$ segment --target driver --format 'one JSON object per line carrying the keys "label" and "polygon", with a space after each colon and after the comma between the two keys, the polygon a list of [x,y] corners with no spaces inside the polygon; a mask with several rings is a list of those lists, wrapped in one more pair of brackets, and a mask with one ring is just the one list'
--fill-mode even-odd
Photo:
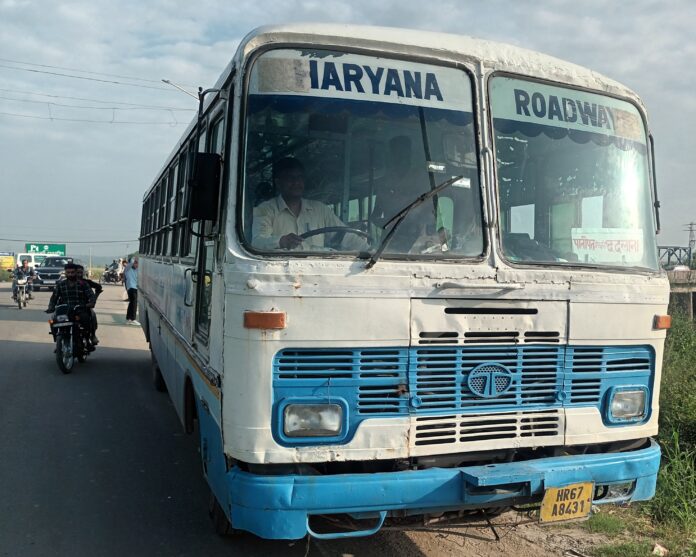
{"label": "driver", "polygon": [[94,307],[96,302],[95,294],[86,282],[77,278],[77,265],[71,262],[64,265],[66,279],[58,282],[56,285],[50,300],[46,313],[53,313],[57,304],[66,304],[72,307],[79,305],[84,306],[85,309],[81,312],[80,317],[87,325],[87,330],[92,331],[90,309]]}
{"label": "driver", "polygon": [[[252,245],[256,248],[264,250],[308,250],[325,248],[329,234],[320,234],[303,239],[301,234],[325,227],[342,227],[346,226],[327,205],[319,201],[306,199],[303,195],[305,188],[305,174],[304,167],[300,161],[292,157],[285,157],[275,163],[273,169],[274,182],[279,195],[260,204],[254,209],[252,231]],[[342,249],[353,250],[364,250],[367,245],[362,238],[354,234],[346,234],[340,243]]]}

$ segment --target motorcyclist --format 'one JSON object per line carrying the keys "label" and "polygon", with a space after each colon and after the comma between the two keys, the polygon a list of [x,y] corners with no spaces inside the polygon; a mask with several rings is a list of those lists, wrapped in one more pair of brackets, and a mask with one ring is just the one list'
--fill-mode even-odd
{"label": "motorcyclist", "polygon": [[[77,265],[76,273],[77,275],[77,280],[81,280],[85,282],[95,294],[95,305],[99,295],[103,292],[103,287],[98,283],[92,280],[84,278],[84,266],[80,265]],[[90,309],[91,318],[90,337],[91,342],[95,347],[99,342],[96,333],[98,326],[96,313],[94,309]]]}
{"label": "motorcyclist", "polygon": [[33,299],[32,291],[33,292],[32,280],[36,273],[28,264],[28,260],[24,259],[21,266],[18,265],[13,272],[12,295],[13,299],[16,301],[18,289],[17,282],[18,280],[26,278],[28,279],[26,289],[29,299]]}
{"label": "motorcyclist", "polygon": [[114,259],[110,265],[105,266],[103,277],[104,282],[119,282],[119,273],[118,269],[120,264]]}
{"label": "motorcyclist", "polygon": [[96,298],[94,293],[88,284],[83,280],[78,280],[77,275],[77,265],[71,262],[64,265],[65,275],[65,280],[60,281],[56,284],[47,309],[45,313],[53,313],[57,304],[66,304],[72,307],[79,305],[85,308],[79,315],[81,321],[87,324],[87,331],[93,331],[91,320],[91,312],[88,310],[94,307],[96,302]]}

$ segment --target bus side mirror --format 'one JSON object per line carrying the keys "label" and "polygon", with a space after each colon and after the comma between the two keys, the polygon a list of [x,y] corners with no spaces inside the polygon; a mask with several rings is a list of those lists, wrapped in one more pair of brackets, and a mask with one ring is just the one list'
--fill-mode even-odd
{"label": "bus side mirror", "polygon": [[194,174],[189,182],[190,194],[188,216],[190,220],[203,220],[216,221],[218,213],[218,205],[221,171],[221,156],[216,153],[196,153]]}

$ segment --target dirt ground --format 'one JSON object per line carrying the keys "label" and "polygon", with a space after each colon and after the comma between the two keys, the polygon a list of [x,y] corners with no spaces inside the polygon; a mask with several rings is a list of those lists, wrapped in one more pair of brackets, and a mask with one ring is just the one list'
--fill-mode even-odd
{"label": "dirt ground", "polygon": [[[588,532],[577,525],[563,526],[542,526],[524,515],[511,511],[491,520],[499,539],[481,518],[477,517],[463,525],[427,531],[403,531],[383,530],[375,536],[351,541],[344,540],[340,543],[321,540],[311,540],[306,555],[321,557],[356,557],[376,555],[382,557],[396,556],[411,557],[447,557],[451,556],[492,557],[506,556],[525,557],[581,557],[590,555],[593,547],[612,542],[605,536]],[[297,544],[307,544],[303,541]]]}

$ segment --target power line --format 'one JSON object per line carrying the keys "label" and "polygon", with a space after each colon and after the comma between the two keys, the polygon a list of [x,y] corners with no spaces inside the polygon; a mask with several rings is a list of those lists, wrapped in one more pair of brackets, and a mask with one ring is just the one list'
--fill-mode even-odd
{"label": "power line", "polygon": [[0,88],[0,92],[20,94],[25,94],[55,98],[75,100],[84,101],[107,104],[115,104],[135,107],[172,110],[191,110],[195,111],[195,109],[186,109],[174,107],[167,107],[159,105],[149,105],[110,100],[88,98],[69,96],[49,94],[44,93],[13,89],[4,89]]}
{"label": "power line", "polygon": [[98,120],[88,119],[79,119],[42,116],[30,115],[6,112],[0,112],[0,115],[19,117],[33,119],[56,121],[76,122],[83,123],[116,124],[145,125],[165,125],[170,126],[185,125],[189,124],[186,122],[180,122],[176,121],[172,122],[157,122],[135,121]]}
{"label": "power line", "polygon": [[[4,96],[0,96],[0,99],[12,101],[38,104],[64,107],[80,109],[103,110],[145,110],[145,108],[141,107],[101,107],[87,106],[64,104],[51,101],[27,99],[18,99]],[[149,110],[159,110],[171,112],[172,111],[195,111],[195,109],[185,108],[174,108],[156,107],[158,108],[151,107],[146,109]]]}
{"label": "power line", "polygon": [[8,59],[0,58],[0,61],[31,66],[70,71],[95,75],[99,75],[109,77],[113,77],[138,81],[154,83],[159,83],[159,80],[114,74],[84,70],[77,68],[72,68],[42,64],[33,63]]}
{"label": "power line", "polygon": [[[42,226],[32,225],[22,226],[11,223],[5,227],[5,230],[9,230],[14,231],[18,229],[21,230],[27,230],[35,232],[40,231],[39,234],[44,234],[47,230],[49,234],[55,234],[56,226]],[[85,227],[70,227],[61,225],[60,229],[64,231],[77,232],[82,232],[86,231],[91,232],[117,232],[122,233],[124,232],[123,228],[115,228],[97,227],[93,228]],[[130,230],[130,232],[138,233],[137,230]],[[4,231],[0,231],[0,234],[4,234]]]}
{"label": "power line", "polygon": [[52,72],[28,68],[22,68],[0,64],[0,68],[30,72],[58,76],[104,83],[135,87],[149,89],[154,89],[158,90],[171,91],[169,88],[150,86],[151,85],[143,85],[132,83],[127,83],[116,81],[67,74],[56,72]]}
{"label": "power line", "polygon": [[[89,241],[79,240],[75,241],[67,240],[52,240],[48,241],[44,240],[32,242],[38,244],[50,244],[54,243],[77,244],[123,244],[134,243],[139,242],[139,239],[132,239],[130,240],[97,240]],[[0,238],[0,241],[15,242],[24,243],[27,242],[23,239],[18,239]]]}

